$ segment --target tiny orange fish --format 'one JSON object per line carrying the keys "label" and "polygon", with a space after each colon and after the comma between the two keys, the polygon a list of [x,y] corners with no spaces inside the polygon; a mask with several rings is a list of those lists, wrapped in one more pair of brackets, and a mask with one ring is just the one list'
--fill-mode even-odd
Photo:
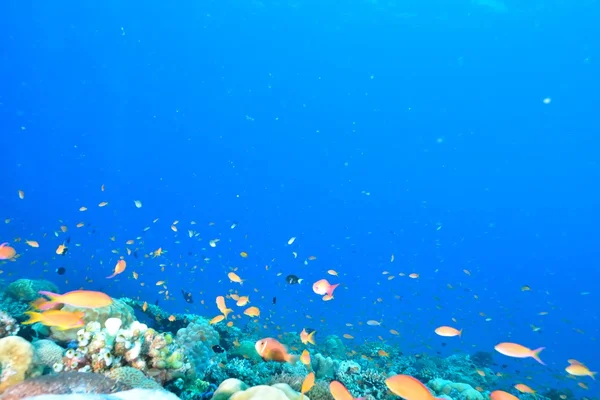
{"label": "tiny orange fish", "polygon": [[114,273],[112,275],[105,277],[108,279],[114,278],[116,275],[120,274],[125,271],[126,267],[126,261],[122,259],[118,261],[114,269]]}

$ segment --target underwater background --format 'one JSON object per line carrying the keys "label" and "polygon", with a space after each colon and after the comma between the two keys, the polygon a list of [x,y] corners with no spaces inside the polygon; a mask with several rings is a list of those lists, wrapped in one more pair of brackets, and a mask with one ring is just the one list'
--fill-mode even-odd
{"label": "underwater background", "polygon": [[[599,332],[600,182],[598,115],[600,36],[598,1],[457,1],[150,1],[56,2],[7,0],[0,3],[0,129],[2,141],[0,203],[0,240],[15,248],[16,256],[0,262],[0,290],[19,279],[51,281],[60,293],[82,289],[130,299],[137,319],[151,327],[157,317],[141,310],[142,303],[160,306],[162,318],[154,328],[174,335],[192,319],[217,317],[216,296],[225,296],[234,318],[214,325],[226,354],[213,363],[225,366],[234,359],[231,343],[276,337],[298,355],[306,346],[294,342],[303,328],[316,331],[316,353],[387,375],[408,357],[444,359],[486,353],[494,358],[465,381],[486,397],[497,388],[519,395],[512,386],[524,382],[543,395],[554,400],[599,398],[599,384],[589,377],[567,374],[568,359],[577,359],[595,372],[600,368]],[[546,347],[540,356],[546,367],[532,359],[512,359],[493,350],[500,342],[516,342],[532,349]],[[30,301],[5,294],[2,309],[23,323]],[[314,292],[313,284],[322,278],[339,285],[329,302]],[[245,316],[230,294],[249,295],[249,304],[260,309],[260,317]],[[444,324],[463,330],[461,337],[441,337],[433,331]],[[319,347],[332,337],[341,342],[344,352]],[[18,334],[33,342],[41,337],[22,326]],[[364,394],[363,376],[350,391],[357,397]],[[109,280],[119,259],[126,260],[126,269]],[[339,380],[339,371],[316,378]],[[67,343],[46,332],[50,339],[67,348]],[[229,273],[234,272],[243,282],[232,282]],[[262,360],[253,360],[251,368],[261,368]],[[289,284],[290,274],[303,282]],[[372,397],[393,396],[384,391]]]}

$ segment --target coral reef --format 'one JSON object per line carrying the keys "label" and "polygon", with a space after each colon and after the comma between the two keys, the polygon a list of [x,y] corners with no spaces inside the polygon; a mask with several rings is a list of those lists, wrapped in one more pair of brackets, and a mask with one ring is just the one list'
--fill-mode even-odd
{"label": "coral reef", "polygon": [[438,395],[447,395],[453,399],[466,400],[484,400],[484,396],[470,385],[463,383],[458,383],[438,378],[430,381],[427,385],[429,387]]}
{"label": "coral reef", "polygon": [[120,384],[111,379],[99,374],[68,372],[64,372],[53,375],[46,375],[26,380],[10,387],[2,394],[2,400],[19,400],[31,396],[36,396],[45,394],[94,393],[113,393],[119,391],[132,389],[126,385]]}
{"label": "coral reef", "polygon": [[10,386],[20,383],[26,378],[29,371],[33,364],[34,356],[34,349],[31,343],[20,337],[16,336],[9,336],[0,339],[0,394],[4,392]]}
{"label": "coral reef", "polygon": [[133,389],[128,391],[112,393],[113,394],[64,394],[60,395],[52,394],[47,394],[29,398],[31,400],[137,400],[141,399],[150,400],[178,400],[178,397],[173,394],[163,390]]}
{"label": "coral reef", "polygon": [[66,350],[54,342],[50,340],[46,339],[40,339],[42,340],[37,340],[32,343],[36,357],[34,362],[43,369],[50,369],[54,370],[56,365],[62,363],[63,356]]}
{"label": "coral reef", "polygon": [[480,368],[489,367],[493,365],[494,361],[492,353],[484,351],[477,351],[477,352],[473,354],[470,358],[474,365]]}
{"label": "coral reef", "polygon": [[16,335],[20,331],[20,327],[17,321],[7,313],[1,310],[0,311],[0,338]]}
{"label": "coral reef", "polygon": [[[84,312],[84,316],[83,319],[86,324],[90,322],[96,322],[102,325],[110,318],[116,318],[120,319],[123,326],[129,326],[135,319],[134,313],[132,308],[123,302],[117,299],[113,299],[114,301],[110,306],[98,308],[80,308],[66,305],[62,307],[62,310],[71,312],[78,311]],[[51,330],[51,338],[60,342],[68,342],[77,339],[78,328],[63,330],[52,327]]]}
{"label": "coral reef", "polygon": [[310,400],[307,396],[301,394],[293,389],[288,385],[284,383],[279,383],[272,386],[262,385],[250,387],[240,380],[231,378],[224,381],[218,387],[213,396],[213,400],[299,400]]}
{"label": "coral reef", "polygon": [[229,349],[229,354],[234,357],[240,357],[248,359],[252,361],[258,362],[262,360],[262,359],[255,349],[255,342],[247,340],[240,341],[238,346],[234,346],[230,351]]}
{"label": "coral reef", "polygon": [[18,279],[7,286],[5,293],[12,298],[18,301],[27,303],[40,298],[39,291],[58,292],[58,287],[51,282],[44,280]]}
{"label": "coral reef", "polygon": [[322,348],[323,348],[322,352],[326,355],[331,357],[335,359],[342,360],[347,358],[347,350],[345,346],[340,337],[336,335],[328,335],[324,343]]}
{"label": "coral reef", "polygon": [[212,346],[219,344],[220,337],[217,331],[211,326],[207,320],[199,318],[196,322],[192,322],[186,327],[179,330],[174,341],[182,348],[185,355],[190,361],[197,378],[202,378],[204,372],[211,363],[217,363],[226,359],[225,354],[219,355],[213,351]]}
{"label": "coral reef", "polygon": [[106,375],[117,382],[134,388],[153,389],[162,389],[162,386],[155,381],[149,378],[141,371],[132,367],[125,366],[111,369]]}
{"label": "coral reef", "polygon": [[[125,327],[121,327],[118,319],[106,319],[104,328],[97,322],[89,322],[84,328],[77,331],[77,347],[66,351],[61,365],[56,365],[56,370],[87,372],[107,373],[113,369],[128,366],[138,370],[162,384],[177,378],[186,376],[192,369],[184,354],[184,350],[178,343],[174,342],[171,335],[159,333],[136,321]],[[126,381],[132,377],[118,375],[118,377]],[[120,370],[122,374],[133,370]]]}
{"label": "coral reef", "polygon": [[311,357],[311,367],[314,372],[317,379],[328,378],[330,379],[334,377],[338,362],[330,357],[326,357],[319,353]]}

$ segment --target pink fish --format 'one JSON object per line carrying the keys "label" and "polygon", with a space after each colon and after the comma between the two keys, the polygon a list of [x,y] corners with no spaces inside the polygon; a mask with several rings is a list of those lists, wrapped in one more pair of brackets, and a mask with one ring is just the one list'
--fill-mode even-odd
{"label": "pink fish", "polygon": [[323,295],[331,296],[333,295],[333,291],[340,285],[338,284],[332,285],[325,279],[321,279],[313,284],[313,290],[316,294]]}

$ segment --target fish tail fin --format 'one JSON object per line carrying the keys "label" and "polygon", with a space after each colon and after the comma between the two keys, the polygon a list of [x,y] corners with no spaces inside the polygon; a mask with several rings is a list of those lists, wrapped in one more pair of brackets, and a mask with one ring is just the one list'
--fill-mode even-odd
{"label": "fish tail fin", "polygon": [[299,278],[297,282],[298,282],[299,285],[304,279],[303,278]]}
{"label": "fish tail fin", "polygon": [[42,320],[42,313],[35,312],[31,311],[27,311],[23,314],[26,314],[29,318],[29,319],[23,322],[20,323],[26,325],[27,325],[39,322]]}
{"label": "fish tail fin", "polygon": [[535,359],[538,362],[543,365],[547,365],[539,358],[539,353],[545,349],[545,347],[541,347],[534,350],[532,350],[531,357]]}
{"label": "fish tail fin", "polygon": [[285,361],[291,364],[291,365],[295,365],[299,359],[299,356],[297,355],[289,354],[285,357]]}
{"label": "fish tail fin", "polygon": [[118,274],[114,273],[111,275],[106,277],[106,279],[111,279],[113,278]]}
{"label": "fish tail fin", "polygon": [[461,337],[462,337],[463,329],[460,329],[458,332],[458,336]]}
{"label": "fish tail fin", "polygon": [[59,299],[61,295],[59,294],[54,293],[46,291],[39,291],[38,293],[49,298],[51,300],[46,302],[39,305],[37,309],[44,311],[51,309],[59,303],[58,299]]}
{"label": "fish tail fin", "polygon": [[333,291],[340,285],[338,284],[334,284],[336,285],[330,285],[327,291],[327,294],[331,296],[333,295]]}
{"label": "fish tail fin", "polygon": [[39,291],[38,293],[47,297],[52,301],[57,301],[55,300],[61,296],[60,294],[59,294],[47,291]]}
{"label": "fish tail fin", "polygon": [[596,380],[595,375],[598,373],[596,372],[591,372],[590,370],[590,374],[589,376],[594,380]]}
{"label": "fish tail fin", "polygon": [[232,311],[233,313],[233,309],[227,308],[226,308],[224,312],[223,313],[223,314],[225,317],[226,320],[228,316]]}
{"label": "fish tail fin", "polygon": [[312,331],[307,337],[307,341],[313,345],[316,345],[315,341],[314,336],[316,332],[317,331]]}

